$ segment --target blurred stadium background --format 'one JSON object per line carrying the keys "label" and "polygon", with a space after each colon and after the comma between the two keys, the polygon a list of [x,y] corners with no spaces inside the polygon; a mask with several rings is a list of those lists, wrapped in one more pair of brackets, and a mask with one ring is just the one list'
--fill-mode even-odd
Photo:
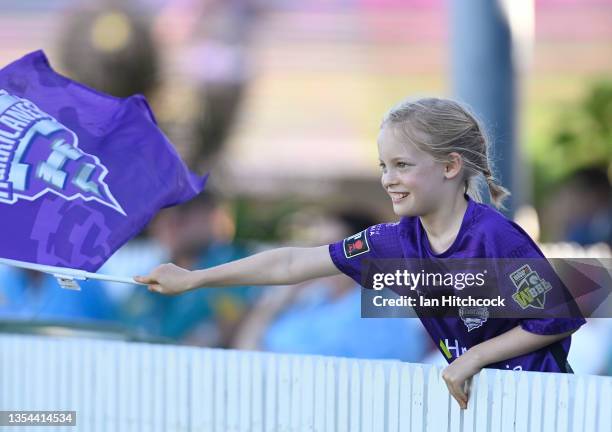
{"label": "blurred stadium background", "polygon": [[[375,223],[394,219],[379,185],[375,142],[380,119],[389,107],[407,95],[452,95],[456,92],[451,24],[457,11],[441,0],[282,1],[266,0],[137,0],[130,1],[4,0],[0,8],[0,64],[4,65],[35,49],[44,49],[57,71],[115,96],[145,93],[161,126],[194,171],[211,173],[209,187],[203,197],[180,207],[164,210],[143,234],[113,256],[101,271],[125,275],[143,273],[165,260],[193,268],[213,265],[279,244],[325,244]],[[517,158],[505,176],[520,178],[510,213],[553,257],[611,257],[612,237],[612,0],[540,0],[503,3],[514,33],[515,98]],[[338,277],[292,287],[218,289],[192,293],[178,297],[163,297],[126,285],[87,283],[81,293],[61,290],[52,278],[2,267],[0,273],[0,331],[54,334],[72,334],[206,346],[368,358],[389,358],[439,364],[443,361],[416,320],[360,320],[359,290],[347,279]],[[576,335],[570,359],[575,372],[612,375],[611,319],[592,320]]]}

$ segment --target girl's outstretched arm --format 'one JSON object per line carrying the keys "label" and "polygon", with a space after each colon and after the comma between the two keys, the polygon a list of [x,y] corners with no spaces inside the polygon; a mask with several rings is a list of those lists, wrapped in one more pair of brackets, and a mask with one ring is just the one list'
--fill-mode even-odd
{"label": "girl's outstretched arm", "polygon": [[463,409],[467,409],[468,394],[465,390],[465,383],[485,366],[538,350],[566,337],[576,331],[576,329],[564,333],[549,335],[540,335],[529,332],[518,326],[506,332],[472,347],[446,367],[441,374],[451,394]]}
{"label": "girl's outstretched arm", "polygon": [[212,287],[254,285],[281,285],[294,284],[315,278],[340,274],[330,257],[327,245],[315,247],[302,248],[294,247],[288,247],[269,250],[238,260],[205,269],[190,271],[179,267],[173,264],[164,264],[157,267],[148,275],[134,277],[134,281],[149,285],[149,290],[165,294],[179,294],[183,292],[202,287]]}

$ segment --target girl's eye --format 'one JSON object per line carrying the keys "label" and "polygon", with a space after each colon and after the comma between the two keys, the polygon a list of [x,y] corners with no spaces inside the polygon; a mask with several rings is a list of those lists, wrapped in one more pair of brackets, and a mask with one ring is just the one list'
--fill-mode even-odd
{"label": "girl's eye", "polygon": [[405,168],[411,166],[411,164],[404,162],[397,162],[397,167],[400,168]]}

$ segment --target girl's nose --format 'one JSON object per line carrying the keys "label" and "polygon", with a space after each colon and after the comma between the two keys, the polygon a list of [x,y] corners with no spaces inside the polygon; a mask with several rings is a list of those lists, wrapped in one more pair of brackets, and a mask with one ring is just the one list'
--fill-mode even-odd
{"label": "girl's nose", "polygon": [[386,189],[391,186],[397,184],[397,180],[396,177],[391,170],[388,171],[384,173],[383,173],[381,178],[382,186]]}

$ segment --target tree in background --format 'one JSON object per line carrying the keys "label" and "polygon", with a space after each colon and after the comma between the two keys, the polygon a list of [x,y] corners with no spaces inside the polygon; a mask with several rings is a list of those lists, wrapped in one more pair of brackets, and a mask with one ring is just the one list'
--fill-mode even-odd
{"label": "tree in background", "polygon": [[612,162],[612,81],[602,81],[595,84],[588,93],[584,100],[576,106],[572,107],[560,116],[558,129],[553,133],[550,151],[545,153],[534,162],[536,186],[536,201],[540,203],[546,193],[557,183],[579,169],[591,166],[609,166]]}
{"label": "tree in background", "polygon": [[[548,240],[568,240],[586,244],[597,241],[610,241],[609,224],[611,206],[610,183],[610,176],[612,172],[612,81],[603,81],[595,84],[584,99],[576,106],[569,109],[560,117],[558,129],[553,133],[549,150],[534,161],[535,196],[538,207],[542,209],[544,237]],[[577,234],[592,231],[598,235]]]}

